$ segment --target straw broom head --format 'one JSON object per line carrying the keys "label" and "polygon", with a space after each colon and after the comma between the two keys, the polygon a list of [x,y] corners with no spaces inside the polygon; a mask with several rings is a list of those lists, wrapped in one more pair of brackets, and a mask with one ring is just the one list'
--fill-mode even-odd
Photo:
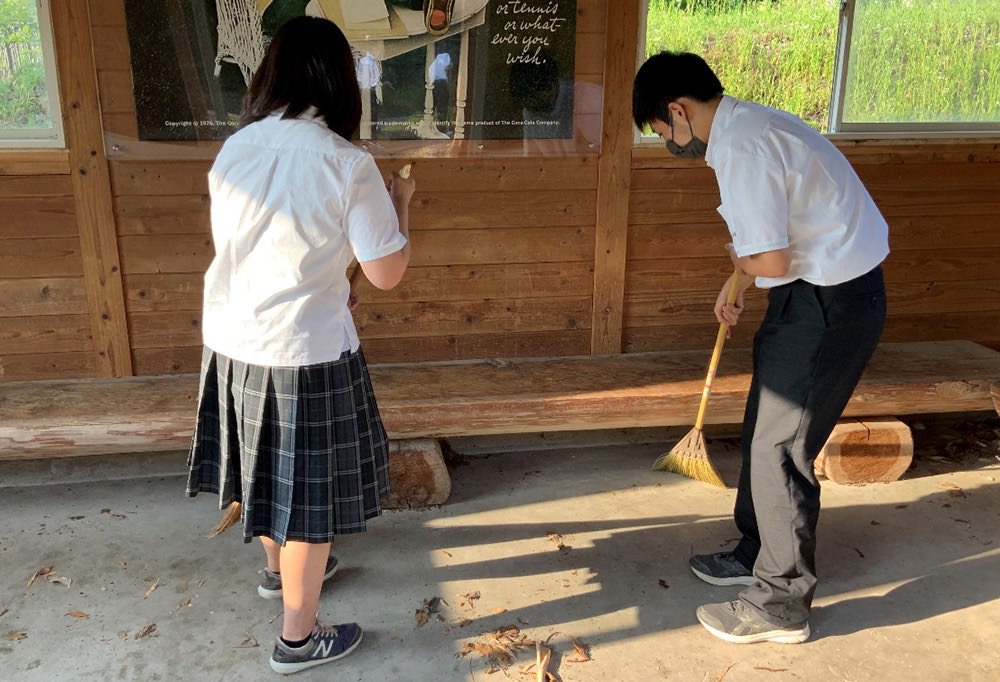
{"label": "straw broom head", "polygon": [[213,528],[208,537],[212,538],[217,536],[241,520],[241,505],[239,501],[234,501],[229,504],[218,522]]}
{"label": "straw broom head", "polygon": [[652,466],[653,470],[664,471],[675,473],[720,487],[727,487],[718,471],[710,461],[702,430],[698,428],[694,428],[669,451],[658,458]]}

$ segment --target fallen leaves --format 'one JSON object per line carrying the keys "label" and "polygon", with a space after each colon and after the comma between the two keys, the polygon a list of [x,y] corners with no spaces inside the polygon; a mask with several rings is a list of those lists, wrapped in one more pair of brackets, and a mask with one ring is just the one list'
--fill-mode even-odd
{"label": "fallen leaves", "polygon": [[735,665],[735,663],[731,664],[720,673],[714,682],[721,682]]}
{"label": "fallen leaves", "polygon": [[568,545],[563,542],[563,536],[556,532],[552,531],[548,531],[546,534],[548,541],[555,543],[558,551],[564,554],[572,550],[572,546]]}
{"label": "fallen leaves", "polygon": [[447,604],[444,600],[436,596],[430,599],[424,599],[422,607],[415,610],[415,618],[417,622],[417,628],[424,625],[429,622],[431,614],[437,614],[438,620],[444,620],[440,613],[440,607],[442,603]]}
{"label": "fallen leaves", "polygon": [[475,601],[481,598],[481,591],[475,591],[463,594],[459,602],[459,606],[466,607],[470,609],[475,609]]}
{"label": "fallen leaves", "polygon": [[89,619],[90,615],[88,613],[76,610],[65,613],[66,616],[71,616],[76,619],[81,620],[85,619]]}
{"label": "fallen leaves", "polygon": [[144,627],[137,631],[133,637],[136,640],[151,636],[156,636],[155,634],[157,626],[154,622]]}
{"label": "fallen leaves", "polygon": [[19,630],[12,630],[7,633],[4,637],[5,640],[10,641],[19,641],[23,640],[27,638],[27,631]]}
{"label": "fallen leaves", "polygon": [[4,616],[5,614],[9,612],[9,609],[5,608],[1,609],[0,610],[0,617]]}
{"label": "fallen leaves", "polygon": [[42,577],[51,573],[54,567],[50,565],[40,568],[34,572],[28,582],[26,587],[30,588],[38,577]]}
{"label": "fallen leaves", "polygon": [[575,654],[575,658],[566,659],[566,662],[571,663],[579,663],[588,662],[592,660],[590,653],[590,646],[582,643],[571,637]]}
{"label": "fallen leaves", "polygon": [[[519,667],[522,674],[529,674],[533,669],[536,679],[548,682],[555,682],[561,678],[549,671],[548,667],[553,657],[554,649],[548,642],[558,633],[554,632],[544,641],[531,639],[515,625],[507,625],[496,630],[485,632],[474,640],[464,644],[455,657],[464,657],[474,652],[485,659],[487,664],[487,675],[509,668],[523,649],[535,649],[535,661],[528,665]],[[589,644],[571,638],[574,652],[572,657],[561,659],[568,663],[584,663],[592,660]]]}
{"label": "fallen leaves", "polygon": [[149,597],[151,593],[157,589],[160,585],[160,581],[157,577],[150,585],[145,592],[143,598],[144,600]]}
{"label": "fallen leaves", "polygon": [[34,572],[28,582],[26,587],[30,588],[39,577],[43,577],[47,582],[63,584],[68,588],[72,585],[72,579],[67,577],[53,575],[54,567],[50,565],[40,568]]}
{"label": "fallen leaves", "polygon": [[234,648],[254,648],[259,647],[259,643],[255,638],[250,632],[245,632],[245,637],[241,644]]}
{"label": "fallen leaves", "polygon": [[456,656],[463,657],[471,653],[476,653],[488,660],[492,672],[508,667],[515,659],[519,649],[528,648],[535,648],[535,642],[529,639],[515,625],[508,625],[493,631],[482,633],[476,641],[465,643]]}
{"label": "fallen leaves", "polygon": [[665,589],[669,589],[669,584],[663,579],[659,579],[658,582],[659,586],[660,586]]}

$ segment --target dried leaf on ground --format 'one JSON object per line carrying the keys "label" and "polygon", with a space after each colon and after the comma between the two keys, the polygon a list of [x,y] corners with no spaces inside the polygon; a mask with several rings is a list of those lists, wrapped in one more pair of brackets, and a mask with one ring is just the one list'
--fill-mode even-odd
{"label": "dried leaf on ground", "polygon": [[757,670],[771,672],[785,672],[789,669],[785,668],[773,668],[762,666],[755,666],[754,669]]}
{"label": "dried leaf on ground", "polygon": [[127,562],[123,560],[119,561],[119,564],[122,569],[125,569],[127,565]]}
{"label": "dried leaf on ground", "polygon": [[4,616],[5,614],[9,612],[9,609],[5,608],[1,609],[0,610],[0,617]]}
{"label": "dried leaf on ground", "polygon": [[566,660],[571,663],[577,663],[588,662],[592,660],[590,653],[590,649],[589,645],[580,642],[574,638],[572,638],[573,647],[575,652],[575,657]]}
{"label": "dried leaf on ground", "polygon": [[660,579],[659,578],[658,583],[661,587],[665,589],[669,589],[669,585],[664,579]]}
{"label": "dried leaf on ground", "polygon": [[19,641],[27,638],[27,631],[19,630],[12,630],[7,633],[4,637],[5,640],[12,641]]}
{"label": "dried leaf on ground", "polygon": [[134,639],[141,639],[150,636],[156,636],[155,634],[157,626],[153,623],[146,626],[137,631],[134,636]]}
{"label": "dried leaf on ground", "polygon": [[551,650],[537,641],[535,642],[536,656],[536,682],[546,682],[549,674],[548,668],[551,658]]}
{"label": "dried leaf on ground", "polygon": [[144,594],[143,599],[146,599],[154,591],[160,586],[160,582],[157,577],[150,585]]}
{"label": "dried leaf on ground", "polygon": [[91,616],[89,614],[78,610],[67,612],[67,613],[63,615],[71,616],[77,619],[87,619]]}
{"label": "dried leaf on ground", "polygon": [[34,572],[28,582],[26,587],[30,588],[35,581],[38,577],[47,575],[51,573],[54,567],[50,565],[40,568]]}
{"label": "dried leaf on ground", "polygon": [[721,682],[725,678],[728,672],[737,664],[733,663],[723,670],[716,679],[715,682]]}
{"label": "dried leaf on ground", "polygon": [[255,638],[250,632],[245,632],[245,637],[241,643],[235,648],[255,648],[259,647],[259,643]]}
{"label": "dried leaf on ground", "polygon": [[421,627],[429,621],[432,614],[437,614],[438,620],[442,621],[445,619],[440,614],[441,604],[449,605],[446,601],[436,596],[432,598],[423,600],[423,606],[415,611],[415,618],[417,622],[417,627]]}
{"label": "dried leaf on ground", "polygon": [[465,643],[456,656],[463,657],[471,653],[476,653],[487,659],[489,663],[502,669],[508,667],[516,657],[519,650],[525,648],[535,648],[535,642],[529,639],[515,625],[509,625],[499,629],[481,634],[475,641]]}
{"label": "dried leaf on ground", "polygon": [[507,612],[507,609],[502,607],[496,607],[491,610],[491,613],[495,615],[501,614]]}
{"label": "dried leaf on ground", "polygon": [[72,583],[73,582],[71,578],[62,576],[57,576],[50,574],[44,575],[47,582],[53,583],[64,584],[67,588],[71,587]]}
{"label": "dried leaf on ground", "polygon": [[481,595],[480,591],[475,591],[473,592],[467,593],[462,596],[462,601],[458,602],[460,606],[466,606],[469,608],[475,608],[474,602],[480,599]]}

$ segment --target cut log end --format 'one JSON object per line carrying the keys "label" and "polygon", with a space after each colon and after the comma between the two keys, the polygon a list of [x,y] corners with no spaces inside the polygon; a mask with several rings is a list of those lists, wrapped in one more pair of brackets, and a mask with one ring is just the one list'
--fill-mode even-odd
{"label": "cut log end", "polygon": [[907,425],[893,418],[857,420],[851,419],[839,422],[815,462],[815,472],[836,483],[845,484],[859,484],[896,481],[909,469],[913,456],[913,444],[912,435]]}
{"label": "cut log end", "polygon": [[382,500],[382,507],[389,509],[416,508],[444,504],[450,495],[451,487],[450,475],[445,464],[440,445],[436,440],[426,439],[391,441],[389,449],[389,468],[390,492]]}

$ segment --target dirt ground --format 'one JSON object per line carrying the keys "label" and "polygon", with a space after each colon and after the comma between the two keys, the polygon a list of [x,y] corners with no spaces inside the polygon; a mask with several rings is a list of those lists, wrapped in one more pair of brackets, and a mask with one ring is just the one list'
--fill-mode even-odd
{"label": "dirt ground", "polygon": [[[738,588],[710,587],[690,575],[687,556],[728,546],[737,539],[731,516],[735,492],[650,470],[650,463],[670,444],[622,443],[453,457],[453,497],[439,509],[386,512],[365,534],[340,538],[334,547],[343,568],[324,589],[320,615],[336,620],[357,620],[366,630],[365,641],[351,657],[295,676],[295,680],[534,682],[535,639],[554,650],[550,670],[563,682],[674,680],[700,682],[819,680],[975,681],[1000,679],[1000,419],[980,418],[971,421],[912,419],[917,455],[903,481],[866,487],[824,484],[818,553],[820,582],[811,623],[814,637],[804,645],[732,645],[709,636],[693,616],[698,604],[735,598]],[[0,467],[0,679],[13,681],[94,680],[278,680],[265,663],[280,625],[280,605],[259,598],[255,590],[263,552],[232,533],[210,540],[204,536],[218,516],[213,500],[183,496],[183,455],[75,460]],[[710,444],[712,456],[728,481],[738,474],[737,439],[717,439]]]}

